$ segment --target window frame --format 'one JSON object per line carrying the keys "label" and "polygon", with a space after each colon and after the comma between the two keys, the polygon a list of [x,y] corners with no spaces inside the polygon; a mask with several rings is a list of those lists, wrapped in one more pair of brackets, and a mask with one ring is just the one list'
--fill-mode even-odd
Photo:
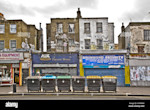
{"label": "window frame", "polygon": [[[3,50],[5,48],[5,41],[4,40],[0,40],[0,42],[3,41],[3,49],[0,48],[0,50]],[[1,48],[2,46],[0,45]],[[0,43],[0,44],[2,44]]]}
{"label": "window frame", "polygon": [[[91,40],[92,39],[84,39],[85,45],[84,44],[86,50],[87,49],[91,49],[91,44],[90,46]],[[89,44],[87,46],[86,41],[89,40]],[[90,48],[87,48],[88,47]]]}
{"label": "window frame", "polygon": [[[84,33],[91,33],[90,27],[90,23],[85,23],[84,24]],[[90,29],[87,31],[88,27]],[[89,25],[87,28],[87,24]]]}
{"label": "window frame", "polygon": [[[0,34],[4,34],[5,33],[5,24],[0,24],[0,27],[3,26],[2,30],[3,29],[3,32],[0,31]],[[1,29],[1,28],[0,29]]]}
{"label": "window frame", "polygon": [[[10,49],[16,49],[17,48],[17,41],[15,40],[10,40]],[[12,41],[15,41],[16,43],[15,44],[15,48],[12,48]]]}
{"label": "window frame", "polygon": [[[101,22],[96,22],[96,32],[99,33],[103,33],[103,23]],[[100,28],[101,31],[100,32],[98,28]],[[100,25],[100,26],[99,27],[99,25]]]}
{"label": "window frame", "polygon": [[150,41],[150,30],[144,30],[144,41]]}
{"label": "window frame", "polygon": [[[75,33],[75,24],[73,23],[69,23],[68,26],[68,33],[74,33]],[[70,25],[74,25],[73,30],[72,32],[70,30]]]}
{"label": "window frame", "polygon": [[[57,26],[56,29],[57,33],[63,33],[63,28],[63,23],[58,23],[57,22]],[[60,24],[62,25],[62,27],[59,27]],[[61,31],[58,30],[61,29]]]}

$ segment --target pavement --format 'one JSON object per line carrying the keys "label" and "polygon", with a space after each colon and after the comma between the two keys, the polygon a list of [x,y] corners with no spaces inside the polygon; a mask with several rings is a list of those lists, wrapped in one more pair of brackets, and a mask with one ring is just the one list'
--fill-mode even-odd
{"label": "pavement", "polygon": [[36,92],[28,92],[27,90],[27,86],[25,85],[21,86],[17,85],[16,88],[16,92],[13,93],[13,87],[11,86],[0,87],[0,96],[17,95],[57,95],[55,96],[64,95],[84,95],[99,96],[150,96],[150,87],[117,87],[117,92],[109,91],[111,92],[106,92],[104,93],[102,88],[101,86],[100,93],[98,92],[89,92],[87,91],[87,87],[85,87],[85,91],[84,93],[82,92],[58,92],[56,88],[56,92],[42,92],[44,91]]}

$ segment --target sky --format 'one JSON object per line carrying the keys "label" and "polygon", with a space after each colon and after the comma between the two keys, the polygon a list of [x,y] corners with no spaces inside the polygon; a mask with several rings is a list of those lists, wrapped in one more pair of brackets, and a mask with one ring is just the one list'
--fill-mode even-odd
{"label": "sky", "polygon": [[115,43],[118,43],[118,35],[120,35],[122,22],[124,22],[125,28],[129,23],[130,22],[150,22],[150,0],[1,0],[0,3],[0,12],[3,13],[5,18],[8,19],[21,19],[27,23],[28,24],[34,24],[39,30],[39,23],[41,22],[42,24],[44,40],[44,51],[46,51],[46,23],[50,23],[50,18],[69,18],[69,17],[73,18],[77,16],[76,12],[78,8],[80,8],[82,17],[108,17],[108,21],[110,22],[114,22],[115,27],[114,30]]}

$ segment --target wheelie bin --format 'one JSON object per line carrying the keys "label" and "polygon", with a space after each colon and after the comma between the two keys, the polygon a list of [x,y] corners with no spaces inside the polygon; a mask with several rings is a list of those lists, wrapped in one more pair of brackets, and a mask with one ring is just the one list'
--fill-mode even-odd
{"label": "wheelie bin", "polygon": [[45,75],[47,76],[43,76],[41,79],[41,85],[44,92],[48,91],[52,91],[55,92],[56,90],[55,91],[56,81],[56,76],[50,75]]}
{"label": "wheelie bin", "polygon": [[117,77],[113,76],[102,76],[102,82],[103,90],[104,92],[108,91],[112,91],[116,92],[117,82]]}
{"label": "wheelie bin", "polygon": [[96,91],[100,92],[101,81],[101,77],[99,76],[88,76],[86,77],[87,81],[87,84],[88,92]]}
{"label": "wheelie bin", "polygon": [[26,78],[27,82],[27,86],[28,92],[31,91],[39,91],[37,92],[41,91],[41,86],[40,82],[41,80],[41,76],[30,76]]}
{"label": "wheelie bin", "polygon": [[57,76],[57,82],[58,92],[66,91],[70,92],[71,78],[71,76]]}
{"label": "wheelie bin", "polygon": [[85,88],[85,77],[79,76],[72,76],[72,86],[73,92],[77,91],[81,91],[84,92]]}

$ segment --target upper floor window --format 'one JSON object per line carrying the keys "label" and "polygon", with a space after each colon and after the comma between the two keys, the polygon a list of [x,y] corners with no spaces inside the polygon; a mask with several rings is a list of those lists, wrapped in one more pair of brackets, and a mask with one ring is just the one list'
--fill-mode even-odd
{"label": "upper floor window", "polygon": [[144,40],[145,40],[149,41],[150,39],[150,30],[144,30]]}
{"label": "upper floor window", "polygon": [[10,33],[16,33],[16,24],[10,24]]}
{"label": "upper floor window", "polygon": [[74,44],[74,39],[69,39],[69,46],[75,45]]}
{"label": "upper floor window", "polygon": [[97,22],[96,25],[97,34],[98,33],[102,33],[103,31],[102,27],[102,23],[101,22]]}
{"label": "upper floor window", "polygon": [[63,24],[62,23],[58,23],[57,26],[57,32],[59,33],[63,33]]}
{"label": "upper floor window", "polygon": [[11,50],[12,48],[16,48],[16,40],[10,40],[10,46]]}
{"label": "upper floor window", "polygon": [[5,25],[4,24],[0,24],[0,33],[5,33]]}
{"label": "upper floor window", "polygon": [[144,53],[144,45],[140,46],[142,45],[139,46],[138,44],[138,53]]}
{"label": "upper floor window", "polygon": [[4,48],[4,40],[0,40],[0,50],[3,50]]}
{"label": "upper floor window", "polygon": [[91,45],[90,44],[90,39],[85,39],[85,49],[90,49]]}
{"label": "upper floor window", "polygon": [[74,33],[75,32],[75,28],[74,24],[69,24],[69,33]]}
{"label": "upper floor window", "polygon": [[103,49],[103,46],[102,39],[97,39],[97,49]]}
{"label": "upper floor window", "polygon": [[90,33],[90,23],[84,23],[84,33]]}

